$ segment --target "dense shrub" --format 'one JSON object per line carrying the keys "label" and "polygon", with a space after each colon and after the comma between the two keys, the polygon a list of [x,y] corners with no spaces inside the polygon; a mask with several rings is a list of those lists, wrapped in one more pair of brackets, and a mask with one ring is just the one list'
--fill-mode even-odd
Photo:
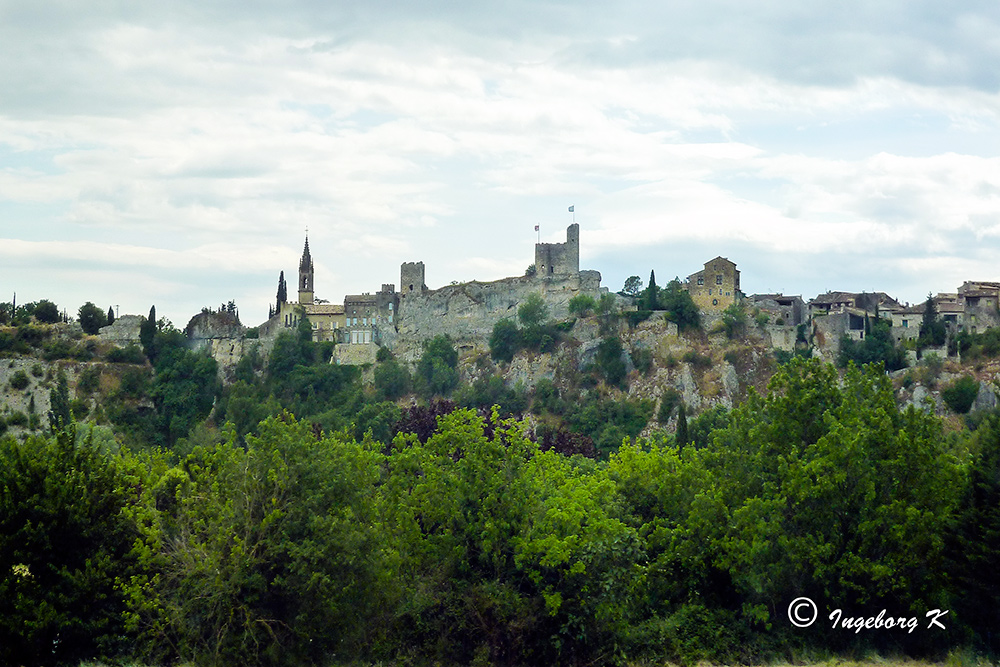
{"label": "dense shrub", "polygon": [[26,389],[30,383],[28,376],[23,370],[17,370],[11,377],[9,381],[11,388],[18,391]]}
{"label": "dense shrub", "polygon": [[974,403],[979,391],[979,383],[973,376],[965,375],[952,383],[942,391],[941,396],[943,400],[950,409],[956,413],[960,414],[964,414],[968,413]]}

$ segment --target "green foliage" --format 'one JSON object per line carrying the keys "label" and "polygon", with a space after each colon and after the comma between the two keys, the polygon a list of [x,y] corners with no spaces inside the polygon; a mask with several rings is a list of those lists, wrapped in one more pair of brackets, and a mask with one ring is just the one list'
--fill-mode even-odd
{"label": "green foliage", "polygon": [[155,361],[155,339],[158,327],[157,325],[155,305],[150,308],[148,317],[144,319],[140,325],[139,336],[143,352],[150,361]]}
{"label": "green foliage", "polygon": [[969,412],[978,395],[980,386],[978,381],[973,377],[969,375],[965,375],[956,380],[941,392],[941,396],[946,405],[954,412],[958,414],[965,414]]}
{"label": "green foliage", "polygon": [[48,415],[49,426],[53,433],[65,429],[72,423],[73,419],[70,402],[67,377],[64,371],[60,370],[57,380],[56,387],[50,391],[50,409]]}
{"label": "green foliage", "polygon": [[89,440],[76,445],[72,429],[47,438],[32,436],[22,443],[0,439],[0,662],[9,665],[74,664],[85,658],[114,657],[131,648],[129,636],[132,629],[127,623],[130,596],[140,591],[132,585],[139,581],[134,547],[139,534],[129,511],[137,500],[126,464],[108,460]]}
{"label": "green foliage", "polygon": [[578,294],[571,298],[568,304],[569,312],[580,317],[585,317],[596,309],[597,305],[596,301],[592,296],[585,294]]}
{"label": "green foliage", "polygon": [[660,298],[661,308],[666,311],[665,316],[667,320],[677,324],[680,332],[694,330],[701,328],[700,313],[688,292],[684,290],[679,279],[675,278],[666,287],[662,292]]}
{"label": "green foliage", "polygon": [[408,393],[411,389],[412,379],[409,370],[394,357],[390,355],[377,365],[374,371],[374,384],[376,392],[382,400],[396,400]]}
{"label": "green foliage", "polygon": [[137,345],[133,343],[123,348],[116,347],[109,350],[106,356],[107,361],[111,363],[144,364],[146,360],[141,348]]}
{"label": "green foliage", "polygon": [[633,347],[630,354],[633,364],[638,371],[646,376],[652,370],[654,357],[653,351],[645,347]]}
{"label": "green foliage", "polygon": [[932,346],[937,347],[945,344],[947,333],[946,325],[937,315],[937,311],[931,294],[928,294],[925,304],[925,309],[919,331],[918,342],[918,349],[921,349]]}
{"label": "green foliage", "polygon": [[687,350],[682,356],[682,360],[697,369],[703,370],[712,367],[713,363],[711,356],[701,354],[694,350]]}
{"label": "green foliage", "polygon": [[518,318],[524,328],[528,330],[540,328],[549,318],[549,311],[548,307],[540,293],[532,292],[525,299],[518,308]]}
{"label": "green foliage", "polygon": [[636,311],[631,311],[624,313],[626,320],[631,328],[633,328],[642,322],[647,320],[651,316],[653,311],[649,310],[638,310]]}
{"label": "green foliage", "polygon": [[677,425],[675,437],[676,444],[679,446],[687,445],[690,441],[685,406],[682,400],[678,407],[678,412]]}
{"label": "green foliage", "polygon": [[520,416],[526,411],[528,401],[526,393],[522,387],[508,387],[501,377],[495,376],[477,379],[472,385],[464,385],[455,392],[455,401],[458,406],[462,407],[478,409],[488,413],[495,405],[498,409],[498,413],[501,417]]}
{"label": "green foliage", "polygon": [[12,389],[19,391],[26,389],[31,384],[28,376],[24,371],[19,369],[13,373],[9,381],[9,384]]}
{"label": "green foliage", "polygon": [[620,386],[627,375],[627,369],[624,357],[624,351],[621,341],[618,337],[610,337],[602,340],[597,349],[595,365],[607,383],[612,386]]}
{"label": "green foliage", "polygon": [[105,312],[94,304],[88,301],[78,309],[78,320],[84,332],[91,335],[96,335],[100,328],[108,324]]}
{"label": "green foliage", "polygon": [[892,371],[906,367],[905,352],[893,342],[890,322],[883,318],[879,318],[873,323],[869,322],[868,327],[869,332],[862,341],[856,341],[845,336],[841,341],[841,347],[838,359],[838,366],[845,367],[852,362],[858,365],[871,364],[882,364],[886,369]]}
{"label": "green foliage", "polygon": [[439,335],[423,344],[423,353],[416,366],[416,382],[422,393],[426,396],[447,396],[458,384],[458,375],[457,368],[458,354],[449,336],[445,335]]}
{"label": "green foliage", "polygon": [[725,334],[731,340],[741,337],[746,334],[748,319],[747,314],[740,303],[735,302],[727,307],[722,313],[720,323]]}
{"label": "green foliage", "polygon": [[502,319],[494,325],[489,341],[489,345],[491,356],[494,360],[509,363],[522,345],[520,331],[514,322],[507,319]]}
{"label": "green foliage", "polygon": [[986,650],[996,655],[1000,650],[1000,635],[995,631],[1000,625],[1000,602],[996,592],[1000,589],[1000,573],[995,566],[996,556],[1000,551],[1000,418],[995,413],[976,430],[975,440],[979,450],[970,467],[968,483],[964,489],[956,521],[948,543],[949,553],[948,570],[958,587],[953,592],[957,616],[975,632]]}
{"label": "green foliage", "polygon": [[57,306],[53,302],[43,299],[36,303],[34,311],[34,316],[36,320],[42,323],[55,323],[61,321],[62,317]]}
{"label": "green foliage", "polygon": [[671,418],[674,412],[682,402],[682,396],[675,388],[668,388],[662,393],[660,403],[657,414],[657,421],[665,425]]}
{"label": "green foliage", "polygon": [[162,546],[153,559],[159,571],[159,604],[149,610],[149,622],[162,629],[157,643],[166,653],[204,664],[304,664],[336,651],[354,652],[367,626],[361,619],[372,618],[382,591],[381,553],[374,538],[370,501],[378,475],[380,455],[365,446],[342,438],[317,438],[309,425],[286,416],[261,423],[259,436],[248,436],[246,451],[231,440],[211,449],[196,449],[178,470],[166,471],[158,484],[160,502],[171,508],[171,520],[163,526]]}
{"label": "green foliage", "polygon": [[626,279],[622,290],[618,293],[622,296],[634,298],[638,296],[642,290],[643,282],[639,276],[631,276]]}
{"label": "green foliage", "polygon": [[653,414],[655,404],[647,399],[632,400],[628,399],[617,400],[588,397],[582,400],[570,402],[566,410],[565,421],[573,432],[590,437],[594,442],[600,455],[604,456],[618,449],[625,438],[635,438],[648,423]]}

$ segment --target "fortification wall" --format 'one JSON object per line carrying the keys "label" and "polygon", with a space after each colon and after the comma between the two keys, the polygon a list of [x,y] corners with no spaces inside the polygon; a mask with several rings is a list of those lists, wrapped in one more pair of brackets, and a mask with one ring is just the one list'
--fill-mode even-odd
{"label": "fortification wall", "polygon": [[578,294],[587,294],[597,299],[600,295],[600,273],[596,271],[583,271],[573,275],[557,275],[549,277],[515,277],[487,283],[473,282],[446,286],[440,289],[419,294],[408,295],[400,301],[397,334],[391,342],[385,341],[403,360],[414,361],[420,356],[423,342],[441,334],[448,334],[460,345],[464,343],[482,343],[488,340],[496,323],[505,318],[516,322],[518,306],[533,292],[540,293],[546,301],[553,319],[559,320],[569,317],[568,301]]}

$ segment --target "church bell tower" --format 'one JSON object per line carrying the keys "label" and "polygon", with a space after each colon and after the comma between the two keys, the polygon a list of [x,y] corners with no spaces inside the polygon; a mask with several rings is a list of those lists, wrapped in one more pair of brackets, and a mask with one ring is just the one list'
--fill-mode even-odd
{"label": "church bell tower", "polygon": [[308,238],[306,235],[304,248],[299,267],[298,296],[298,303],[301,305],[309,305],[314,303],[314,267],[310,252]]}

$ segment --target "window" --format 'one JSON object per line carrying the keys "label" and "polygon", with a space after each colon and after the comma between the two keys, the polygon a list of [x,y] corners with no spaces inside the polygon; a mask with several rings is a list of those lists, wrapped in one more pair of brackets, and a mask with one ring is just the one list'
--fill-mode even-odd
{"label": "window", "polygon": [[902,320],[901,325],[904,328],[908,328],[908,320]]}
{"label": "window", "polygon": [[723,276],[720,274],[716,276],[716,285],[722,285],[723,283]]}
{"label": "window", "polygon": [[712,302],[713,306],[717,306],[719,302],[718,303],[718,299],[713,299]]}
{"label": "window", "polygon": [[392,311],[394,308],[394,303],[392,302],[391,301],[388,305],[388,310]]}
{"label": "window", "polygon": [[697,279],[697,285],[701,286],[704,285],[704,278],[703,276],[699,276]]}

